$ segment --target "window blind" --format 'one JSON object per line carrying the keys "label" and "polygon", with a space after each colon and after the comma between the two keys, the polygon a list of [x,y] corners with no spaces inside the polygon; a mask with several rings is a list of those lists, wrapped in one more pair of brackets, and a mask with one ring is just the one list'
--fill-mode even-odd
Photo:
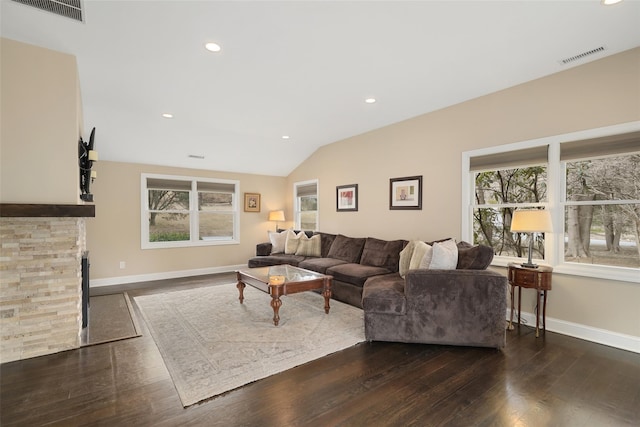
{"label": "window blind", "polygon": [[640,152],[640,131],[629,133],[569,142],[560,144],[560,157],[561,161],[607,156],[625,154],[636,152]]}
{"label": "window blind", "polygon": [[523,166],[529,166],[548,162],[548,144],[534,147],[511,151],[495,153],[481,156],[475,156],[470,158],[470,171],[492,170],[507,169]]}

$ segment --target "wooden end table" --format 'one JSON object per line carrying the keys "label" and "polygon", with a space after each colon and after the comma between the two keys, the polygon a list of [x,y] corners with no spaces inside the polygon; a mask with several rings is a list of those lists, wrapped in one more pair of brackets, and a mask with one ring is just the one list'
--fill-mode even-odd
{"label": "wooden end table", "polygon": [[543,293],[542,316],[542,330],[546,333],[546,314],[547,292],[552,289],[552,267],[548,266],[539,266],[536,268],[524,267],[520,264],[514,263],[508,263],[508,280],[511,287],[511,309],[509,327],[510,330],[514,329],[513,324],[515,288],[518,287],[518,325],[520,325],[521,319],[521,288],[531,288],[536,289],[537,299],[536,320],[536,337],[539,337],[540,307],[540,294]]}
{"label": "wooden end table", "polygon": [[239,300],[242,305],[244,298],[243,292],[246,284],[269,294],[272,298],[271,303],[274,313],[273,321],[275,326],[278,326],[279,320],[279,309],[282,304],[280,297],[286,295],[317,289],[321,289],[325,301],[324,310],[328,315],[330,308],[329,301],[331,297],[332,276],[322,274],[289,265],[279,265],[275,266],[242,269],[237,271],[237,287],[239,291]]}

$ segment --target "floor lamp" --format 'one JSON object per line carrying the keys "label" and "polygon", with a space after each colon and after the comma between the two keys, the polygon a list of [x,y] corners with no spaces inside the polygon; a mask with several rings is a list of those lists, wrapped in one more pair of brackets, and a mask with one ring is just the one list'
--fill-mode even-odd
{"label": "floor lamp", "polygon": [[511,232],[524,233],[529,233],[528,262],[520,264],[524,267],[533,268],[538,268],[537,264],[532,263],[533,239],[534,233],[547,232],[551,232],[552,230],[551,216],[548,210],[532,209],[527,210],[518,210],[514,211],[511,223]]}

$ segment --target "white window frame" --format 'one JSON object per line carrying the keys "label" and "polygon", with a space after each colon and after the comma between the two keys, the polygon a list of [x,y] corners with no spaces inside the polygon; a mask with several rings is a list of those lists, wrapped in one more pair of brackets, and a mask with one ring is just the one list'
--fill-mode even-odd
{"label": "white window frame", "polygon": [[[236,244],[240,244],[239,207],[240,182],[236,180],[215,179],[189,176],[183,176],[142,173],[141,178],[141,249],[177,248],[182,247],[192,247],[226,245]],[[189,193],[190,200],[189,207],[190,229],[190,240],[186,241],[173,241],[149,242],[149,195],[147,185],[148,178],[155,179],[159,179],[190,182],[191,186]],[[234,191],[232,207],[233,223],[233,235],[231,239],[217,240],[199,240],[199,226],[198,193],[197,186],[198,182],[203,183],[226,184],[234,185],[235,191]]]}
{"label": "white window frame", "polygon": [[308,185],[315,184],[316,186],[317,209],[316,212],[316,229],[311,231],[318,231],[320,228],[320,218],[319,214],[320,210],[320,199],[319,195],[320,191],[319,186],[319,179],[314,179],[312,180],[302,181],[293,183],[293,200],[294,222],[294,228],[302,231],[301,224],[301,208],[298,199],[297,195],[298,191],[298,187],[302,187]]}
{"label": "white window frame", "polygon": [[[560,160],[560,149],[561,143],[608,136],[633,132],[640,130],[640,121],[587,130],[498,146],[469,151],[462,153],[462,208],[461,235],[463,240],[471,242],[473,238],[474,178],[474,173],[470,171],[470,162],[472,157],[501,153],[544,145],[548,145],[547,188],[547,203],[540,204],[550,211],[554,230],[550,233],[545,233],[545,258],[544,263],[552,266],[557,273],[624,281],[636,283],[640,283],[640,269],[599,265],[564,262],[564,218],[565,204],[563,200],[564,182],[564,166]],[[522,258],[499,256],[495,256],[492,265],[505,267],[509,262],[522,262]]]}

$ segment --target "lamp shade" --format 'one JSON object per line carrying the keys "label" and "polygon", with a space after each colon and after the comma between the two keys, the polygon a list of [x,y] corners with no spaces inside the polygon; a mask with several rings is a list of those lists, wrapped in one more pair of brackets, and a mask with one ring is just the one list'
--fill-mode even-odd
{"label": "lamp shade", "polygon": [[532,209],[528,210],[516,210],[513,215],[510,228],[511,232],[521,232],[525,233],[538,232],[552,232],[552,226],[550,212],[547,210]]}
{"label": "lamp shade", "polygon": [[273,211],[270,211],[269,214],[268,220],[271,221],[285,221],[284,212],[283,210],[277,210]]}

